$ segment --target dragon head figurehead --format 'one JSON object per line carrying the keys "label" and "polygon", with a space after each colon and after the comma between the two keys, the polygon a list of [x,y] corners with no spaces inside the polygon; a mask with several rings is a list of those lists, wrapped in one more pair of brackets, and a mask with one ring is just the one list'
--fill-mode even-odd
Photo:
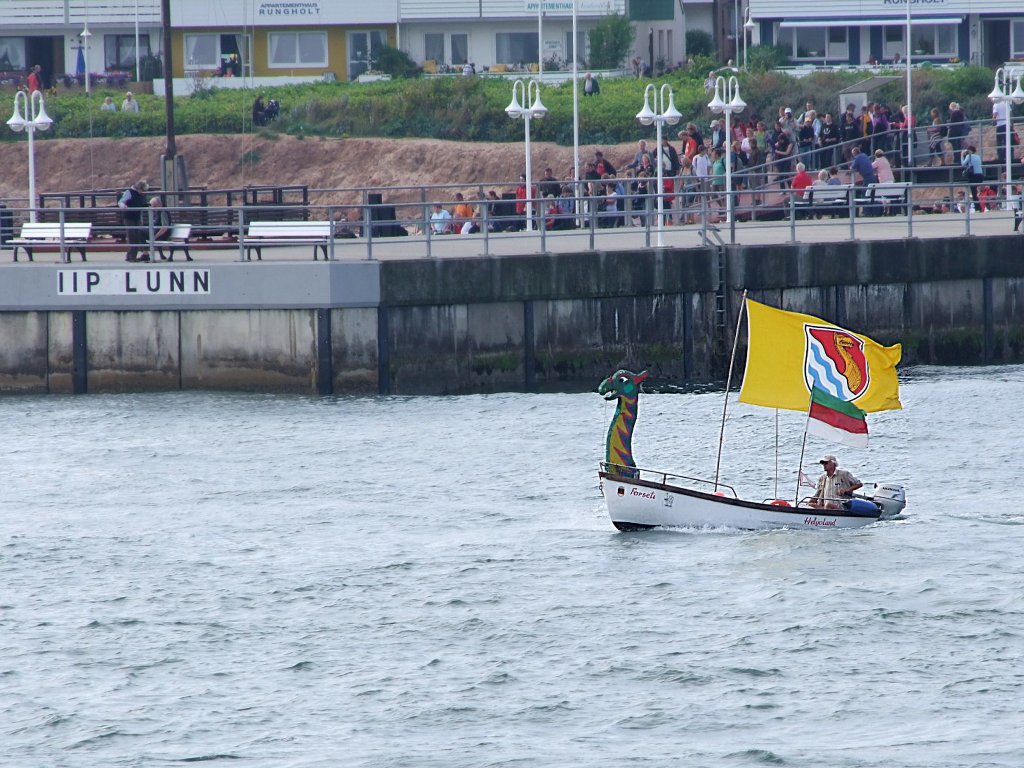
{"label": "dragon head figurehead", "polygon": [[647,370],[638,374],[621,368],[605,379],[598,388],[598,392],[607,400],[617,400],[616,411],[610,426],[606,443],[606,456],[605,461],[609,464],[628,467],[636,467],[632,454],[631,441],[637,415],[637,407],[641,384],[647,377]]}

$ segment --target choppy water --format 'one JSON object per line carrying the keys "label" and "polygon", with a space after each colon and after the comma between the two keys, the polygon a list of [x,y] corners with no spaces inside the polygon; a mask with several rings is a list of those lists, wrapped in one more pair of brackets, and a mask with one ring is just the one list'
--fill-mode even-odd
{"label": "choppy water", "polygon": [[[1020,506],[1020,420],[1024,367],[978,369],[916,369],[903,381],[905,411],[871,416],[872,447],[839,455],[862,479],[903,481],[909,490],[908,520],[844,532],[613,531],[603,512],[595,472],[612,407],[595,395],[503,395],[450,398],[324,399],[205,394],[0,399],[4,475],[0,510],[0,764],[4,766],[492,766],[582,766],[1019,767],[1024,765],[1024,513]],[[634,449],[640,465],[713,475],[722,397],[714,394],[644,396]],[[723,478],[756,496],[773,484],[774,416],[732,404]],[[789,488],[802,421],[786,413],[781,421]],[[827,446],[811,443],[806,468]]]}

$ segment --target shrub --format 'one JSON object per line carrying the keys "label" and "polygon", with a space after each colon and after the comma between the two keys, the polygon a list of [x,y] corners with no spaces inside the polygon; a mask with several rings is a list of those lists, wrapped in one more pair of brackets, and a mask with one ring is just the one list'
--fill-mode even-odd
{"label": "shrub", "polygon": [[590,66],[595,69],[615,69],[621,65],[632,46],[635,31],[629,20],[624,15],[612,14],[603,18],[589,33],[590,49]]}
{"label": "shrub", "polygon": [[705,56],[712,57],[716,55],[716,50],[713,38],[708,32],[701,30],[688,30],[685,37],[686,41],[686,50],[688,56]]}
{"label": "shrub", "polygon": [[780,67],[787,66],[790,62],[790,51],[787,47],[775,45],[762,45],[749,47],[747,60],[749,71],[764,72]]}
{"label": "shrub", "polygon": [[372,63],[374,69],[389,74],[395,77],[404,78],[417,77],[422,71],[405,52],[395,48],[384,46],[379,51]]}

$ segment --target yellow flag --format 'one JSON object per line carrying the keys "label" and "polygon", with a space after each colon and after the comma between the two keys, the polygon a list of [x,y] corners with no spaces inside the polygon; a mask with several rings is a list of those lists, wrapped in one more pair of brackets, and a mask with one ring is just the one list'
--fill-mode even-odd
{"label": "yellow flag", "polygon": [[900,408],[896,366],[901,358],[901,344],[884,347],[866,336],[842,328],[812,316],[780,310],[747,299],[748,339],[746,369],[739,399],[745,403],[775,408],[806,411],[809,407],[811,386],[816,386],[840,400],[853,403],[866,413]]}

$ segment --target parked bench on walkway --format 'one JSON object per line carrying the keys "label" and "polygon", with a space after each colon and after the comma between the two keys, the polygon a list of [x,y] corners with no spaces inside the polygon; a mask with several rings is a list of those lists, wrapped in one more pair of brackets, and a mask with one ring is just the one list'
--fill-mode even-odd
{"label": "parked bench on walkway", "polygon": [[794,208],[798,211],[803,211],[812,216],[831,215],[835,217],[848,213],[850,196],[854,188],[854,184],[837,184],[806,187],[802,194],[792,193],[792,201]]}
{"label": "parked bench on walkway", "polygon": [[92,224],[64,222],[63,229],[59,222],[27,222],[22,225],[20,236],[9,241],[13,249],[13,261],[18,262],[18,248],[24,249],[29,261],[34,261],[33,252],[41,248],[51,250],[55,247],[60,248],[62,241],[65,249],[78,251],[83,262],[86,261],[86,244],[91,236]]}
{"label": "parked bench on walkway", "polygon": [[327,246],[331,238],[332,222],[326,221],[254,221],[249,223],[244,240],[247,260],[251,260],[251,252],[255,249],[258,260],[262,260],[262,248],[269,246],[313,245],[313,259],[318,260],[318,248],[323,251],[324,261],[328,259]]}
{"label": "parked bench on walkway", "polygon": [[[167,237],[161,240],[154,241],[153,245],[159,254],[160,258],[169,261],[173,261],[174,254],[176,250],[182,250],[186,257],[187,261],[193,261],[189,251],[189,241],[191,236],[192,224],[173,224]],[[169,256],[165,257],[164,252],[165,249],[169,250]]]}
{"label": "parked bench on walkway", "polygon": [[909,200],[910,182],[880,182],[869,184],[862,197],[856,199],[857,205],[880,206],[885,214],[895,208],[902,207],[906,211]]}

